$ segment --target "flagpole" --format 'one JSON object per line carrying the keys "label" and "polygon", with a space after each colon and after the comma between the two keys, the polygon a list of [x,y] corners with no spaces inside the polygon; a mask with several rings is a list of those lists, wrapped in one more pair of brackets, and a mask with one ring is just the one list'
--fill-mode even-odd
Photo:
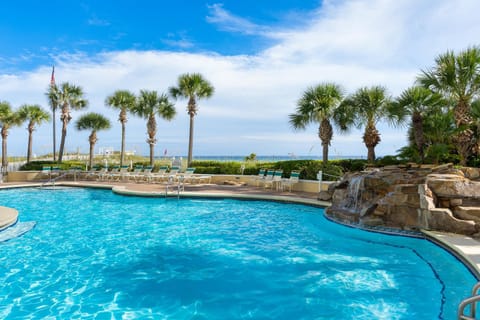
{"label": "flagpole", "polygon": [[55,78],[54,73],[55,69],[53,65],[52,70],[50,85],[51,94],[50,99],[51,97],[51,104],[53,123],[53,162],[56,162],[56,118],[55,114],[57,107],[57,103],[54,97],[53,96],[53,91],[55,88]]}

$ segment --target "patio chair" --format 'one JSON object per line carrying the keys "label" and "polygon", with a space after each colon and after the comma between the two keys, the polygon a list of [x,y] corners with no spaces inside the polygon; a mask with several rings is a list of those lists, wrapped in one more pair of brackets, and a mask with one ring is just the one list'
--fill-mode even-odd
{"label": "patio chair", "polygon": [[259,186],[260,182],[265,179],[265,175],[266,171],[265,169],[260,169],[257,176],[254,176],[252,179],[252,183],[255,183],[256,186]]}
{"label": "patio chair", "polygon": [[128,171],[129,167],[128,165],[121,165],[123,166],[119,166],[116,172],[113,172],[113,169],[110,178],[113,180],[117,181],[117,182],[121,180],[123,181],[126,177],[128,175]]}
{"label": "patio chair", "polygon": [[283,171],[284,170],[275,170],[272,178],[264,182],[264,188],[272,188],[273,191],[274,186],[276,190],[279,190],[281,186]]}
{"label": "patio chair", "polygon": [[152,165],[148,165],[144,167],[143,174],[138,178],[142,179],[147,182],[151,182],[153,178],[153,172],[152,174],[153,167]]}
{"label": "patio chair", "polygon": [[263,185],[268,184],[269,184],[269,181],[273,180],[273,175],[274,177],[275,170],[271,169],[268,169],[264,177],[264,178],[259,180],[257,185],[259,186],[263,184]]}
{"label": "patio chair", "polygon": [[299,181],[300,172],[296,171],[292,171],[290,174],[290,177],[287,179],[283,179],[281,185],[282,185],[282,189],[284,192],[287,186],[289,188],[289,192],[293,191],[292,190],[293,185],[297,184]]}
{"label": "patio chair", "polygon": [[165,166],[160,166],[158,171],[152,174],[152,178],[153,182],[158,181],[159,183],[168,178],[167,174],[166,176],[167,169],[168,171],[168,166],[164,165]]}
{"label": "patio chair", "polygon": [[135,166],[132,172],[129,173],[127,177],[128,179],[132,179],[136,182],[138,177],[141,175],[142,175],[143,167],[143,165],[135,165]]}
{"label": "patio chair", "polygon": [[178,174],[181,176],[182,176],[184,182],[186,182],[190,181],[190,183],[192,183],[194,178],[193,179],[193,174],[195,170],[195,168],[189,167],[187,168],[186,168],[185,172],[181,173]]}

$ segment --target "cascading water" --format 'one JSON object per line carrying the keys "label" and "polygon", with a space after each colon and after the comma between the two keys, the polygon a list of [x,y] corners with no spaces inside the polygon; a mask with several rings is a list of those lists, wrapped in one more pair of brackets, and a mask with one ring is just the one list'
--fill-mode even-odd
{"label": "cascading water", "polygon": [[344,207],[347,211],[352,212],[357,212],[358,210],[358,206],[362,195],[362,191],[364,187],[364,177],[362,176],[356,176],[352,177],[349,183],[347,190],[347,195]]}

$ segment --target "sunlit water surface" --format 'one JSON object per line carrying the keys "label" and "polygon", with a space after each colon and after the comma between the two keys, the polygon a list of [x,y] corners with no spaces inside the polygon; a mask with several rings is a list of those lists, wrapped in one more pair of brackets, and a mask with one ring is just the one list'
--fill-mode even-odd
{"label": "sunlit water surface", "polygon": [[418,319],[455,319],[457,304],[465,297],[476,280],[461,263],[444,250],[425,240],[375,234],[337,225],[324,219],[322,209],[303,205],[258,201],[123,197],[106,190],[84,189],[61,189],[55,190],[22,189],[0,191],[0,204],[18,209],[21,221],[37,221],[36,227],[22,236],[0,244],[0,319],[7,319],[112,319]]}

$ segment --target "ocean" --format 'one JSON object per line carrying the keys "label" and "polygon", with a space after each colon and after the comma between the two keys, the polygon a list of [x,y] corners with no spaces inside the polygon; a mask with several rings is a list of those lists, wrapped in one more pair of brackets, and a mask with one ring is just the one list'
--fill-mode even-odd
{"label": "ocean", "polygon": [[[322,160],[322,156],[302,155],[257,155],[255,160],[262,162],[271,162],[293,160]],[[202,160],[225,161],[232,161],[241,162],[245,161],[246,156],[232,155],[203,155],[201,156],[194,156],[192,160],[202,161]],[[344,159],[367,159],[362,156],[329,156],[329,160]],[[158,159],[165,159],[165,157],[160,157],[155,157]],[[187,157],[183,155],[182,159],[186,159]],[[171,159],[174,157],[167,157],[166,158]]]}

